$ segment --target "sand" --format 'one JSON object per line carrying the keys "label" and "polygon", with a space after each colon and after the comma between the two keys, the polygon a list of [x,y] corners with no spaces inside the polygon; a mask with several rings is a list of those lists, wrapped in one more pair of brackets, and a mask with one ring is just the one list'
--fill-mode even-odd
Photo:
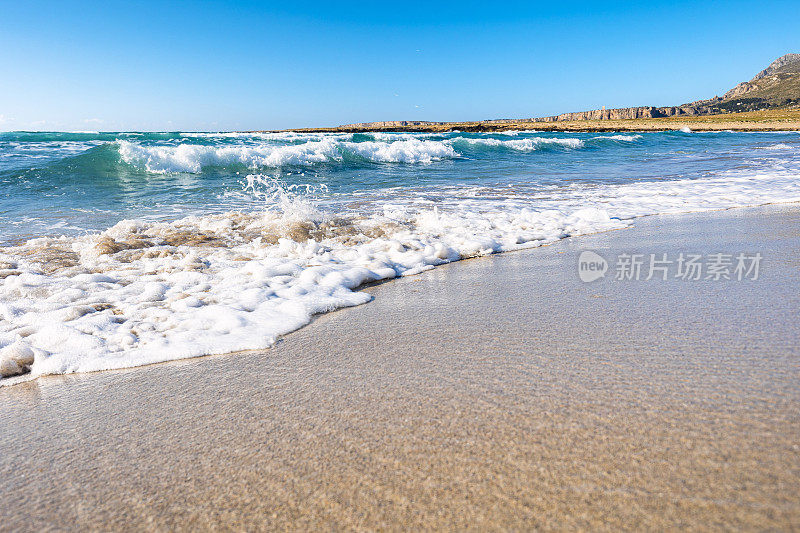
{"label": "sand", "polygon": [[[641,219],[630,229],[572,239],[543,248],[470,260],[366,289],[376,297],[370,304],[325,315],[266,351],[194,359],[122,371],[43,378],[0,390],[0,530],[102,529],[106,530],[403,529],[797,529],[800,524],[800,211],[799,205]],[[764,258],[757,281],[579,281],[576,270],[577,254],[591,248],[612,259],[617,253],[761,252]]]}

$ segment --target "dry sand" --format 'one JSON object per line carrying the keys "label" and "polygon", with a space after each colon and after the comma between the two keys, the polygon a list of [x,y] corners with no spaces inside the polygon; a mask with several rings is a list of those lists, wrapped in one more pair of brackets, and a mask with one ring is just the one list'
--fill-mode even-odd
{"label": "dry sand", "polygon": [[[569,240],[544,248],[471,260],[366,289],[377,298],[371,304],[326,315],[264,352],[216,356],[122,371],[47,378],[0,389],[0,530],[361,529],[798,529],[800,519],[800,206],[775,207],[642,219],[631,229]],[[602,281],[584,285],[576,275],[576,254],[588,247],[612,259],[619,252],[762,252],[764,259],[758,281]]]}

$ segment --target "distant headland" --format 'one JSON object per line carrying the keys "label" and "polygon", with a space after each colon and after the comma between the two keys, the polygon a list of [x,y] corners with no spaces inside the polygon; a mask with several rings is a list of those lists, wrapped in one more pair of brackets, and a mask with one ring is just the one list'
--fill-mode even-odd
{"label": "distant headland", "polygon": [[333,127],[300,129],[293,131],[316,132],[343,132],[347,133],[393,131],[416,132],[442,132],[453,131],[482,132],[533,129],[547,131],[641,131],[678,129],[687,127],[700,131],[730,130],[755,131],[800,130],[800,53],[781,56],[750,80],[737,85],[722,96],[675,106],[659,107],[647,106],[574,112],[545,117],[520,119],[499,119],[465,122],[389,121],[350,124]]}

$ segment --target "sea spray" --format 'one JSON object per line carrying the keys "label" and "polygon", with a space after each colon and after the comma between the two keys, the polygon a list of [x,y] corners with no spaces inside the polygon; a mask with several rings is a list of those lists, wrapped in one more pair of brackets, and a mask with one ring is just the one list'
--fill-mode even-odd
{"label": "sea spray", "polygon": [[796,134],[566,134],[522,132],[511,135],[462,133],[428,134],[195,134],[191,133],[57,134],[0,134],[0,180],[9,194],[1,201],[0,226],[7,243],[0,250],[0,372],[2,385],[41,375],[126,367],[199,355],[269,347],[277,337],[306,324],[314,314],[363,303],[371,297],[358,290],[362,283],[416,273],[463,258],[542,245],[565,237],[622,227],[638,216],[800,200],[800,137]]}

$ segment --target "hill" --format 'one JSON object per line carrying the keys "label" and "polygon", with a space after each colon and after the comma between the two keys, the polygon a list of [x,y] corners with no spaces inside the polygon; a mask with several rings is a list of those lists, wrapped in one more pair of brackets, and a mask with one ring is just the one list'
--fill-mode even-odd
{"label": "hill", "polygon": [[740,83],[721,97],[716,96],[711,99],[688,103],[677,106],[659,107],[639,107],[595,110],[531,119],[538,122],[594,120],[617,120],[702,115],[712,115],[800,107],[800,54],[786,54],[773,62],[749,81]]}
{"label": "hill", "polygon": [[702,102],[710,107],[711,114],[741,111],[751,111],[800,105],[800,54],[786,54],[776,60],[749,81],[740,83],[721,97]]}
{"label": "hill", "polygon": [[750,80],[739,84],[721,96],[680,105],[663,107],[647,106],[574,112],[554,116],[522,119],[502,119],[467,122],[390,121],[351,124],[330,128],[308,128],[301,131],[334,132],[396,131],[490,131],[522,129],[585,131],[606,131],[676,129],[684,126],[700,130],[800,130],[800,54],[787,54],[777,59]]}

